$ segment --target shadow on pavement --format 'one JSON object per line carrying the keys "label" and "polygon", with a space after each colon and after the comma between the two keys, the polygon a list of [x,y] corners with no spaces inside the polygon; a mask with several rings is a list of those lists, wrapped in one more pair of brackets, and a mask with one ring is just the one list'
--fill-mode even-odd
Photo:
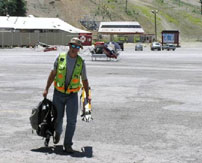
{"label": "shadow on pavement", "polygon": [[60,155],[69,155],[73,157],[85,157],[89,158],[93,157],[93,148],[91,146],[87,146],[82,148],[81,151],[77,151],[75,150],[73,154],[69,154],[63,151],[63,147],[62,145],[58,145],[58,146],[45,147],[41,147],[36,149],[31,149],[32,152],[38,152],[52,154],[52,153]]}

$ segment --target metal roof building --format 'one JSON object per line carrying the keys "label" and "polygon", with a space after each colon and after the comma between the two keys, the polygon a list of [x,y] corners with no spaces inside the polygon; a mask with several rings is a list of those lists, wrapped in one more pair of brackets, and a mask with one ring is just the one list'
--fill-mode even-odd
{"label": "metal roof building", "polygon": [[90,32],[79,29],[69,24],[58,18],[40,18],[31,16],[27,17],[16,17],[4,16],[0,16],[0,29],[30,29],[51,30],[60,30],[65,31],[71,33],[90,33]]}
{"label": "metal roof building", "polygon": [[144,34],[144,30],[143,29],[139,23],[134,21],[116,21],[112,22],[101,22],[98,31],[98,33],[104,35],[109,35],[110,37],[110,41],[114,41],[113,40],[114,35],[117,35],[117,37],[123,37],[127,38],[127,42],[134,42],[135,35],[139,35]]}
{"label": "metal roof building", "polygon": [[38,42],[43,42],[48,44],[57,45],[66,45],[67,43],[72,37],[77,36],[80,34],[90,34],[90,32],[76,28],[69,24],[58,18],[39,18],[31,16],[27,17],[16,17],[4,16],[0,16],[0,46],[4,47],[5,46],[33,46]]}

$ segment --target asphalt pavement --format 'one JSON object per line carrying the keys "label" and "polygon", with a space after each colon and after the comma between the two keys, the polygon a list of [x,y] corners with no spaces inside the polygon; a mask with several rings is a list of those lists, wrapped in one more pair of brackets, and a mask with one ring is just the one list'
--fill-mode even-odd
{"label": "asphalt pavement", "polygon": [[[34,163],[38,162],[43,163],[111,163],[202,163],[202,157],[202,47],[196,47],[189,48],[183,47],[176,49],[176,51],[151,51],[148,47],[138,53],[134,51],[133,45],[128,45],[121,54],[118,61],[107,61],[103,59],[96,61],[92,61],[87,48],[82,51],[81,55],[85,60],[87,68],[87,73],[90,85],[92,89],[92,111],[93,121],[86,123],[82,121],[79,115],[75,134],[73,148],[77,151],[72,155],[67,155],[62,151],[63,135],[59,144],[55,146],[51,141],[49,147],[44,147],[42,138],[33,133],[28,119],[32,109],[43,99],[42,95],[49,73],[53,66],[54,61],[59,52],[65,50],[62,48],[57,51],[49,52],[43,52],[33,49],[20,48],[10,49],[0,49],[0,163]],[[48,98],[52,99],[53,86],[49,91]]]}

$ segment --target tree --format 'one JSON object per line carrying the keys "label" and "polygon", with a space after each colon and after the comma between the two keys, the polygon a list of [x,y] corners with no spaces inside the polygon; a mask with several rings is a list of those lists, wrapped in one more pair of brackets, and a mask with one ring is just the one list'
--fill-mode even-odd
{"label": "tree", "polygon": [[15,16],[26,16],[26,2],[23,0],[15,0],[16,2],[16,9]]}
{"label": "tree", "polygon": [[0,0],[0,14],[1,16],[5,16],[7,12],[7,6],[6,8],[7,4],[6,6],[6,1],[2,0]]}
{"label": "tree", "polygon": [[16,4],[16,0],[9,0],[6,2],[6,6],[7,12],[6,10],[6,15],[15,16],[15,13],[17,8]]}
{"label": "tree", "polygon": [[25,16],[26,14],[26,2],[23,0],[0,0],[0,15],[3,16],[9,15],[14,16]]}

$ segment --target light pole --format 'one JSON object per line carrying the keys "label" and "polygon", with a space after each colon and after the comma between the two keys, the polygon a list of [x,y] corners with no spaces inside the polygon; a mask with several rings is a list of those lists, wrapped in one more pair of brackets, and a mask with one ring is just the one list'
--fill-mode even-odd
{"label": "light pole", "polygon": [[154,13],[155,25],[155,41],[157,41],[157,24],[156,15],[158,12],[158,10],[152,10],[153,15]]}
{"label": "light pole", "polygon": [[125,8],[125,12],[127,12],[128,0],[126,0]]}
{"label": "light pole", "polygon": [[201,6],[201,16],[202,14],[202,0],[200,0]]}

